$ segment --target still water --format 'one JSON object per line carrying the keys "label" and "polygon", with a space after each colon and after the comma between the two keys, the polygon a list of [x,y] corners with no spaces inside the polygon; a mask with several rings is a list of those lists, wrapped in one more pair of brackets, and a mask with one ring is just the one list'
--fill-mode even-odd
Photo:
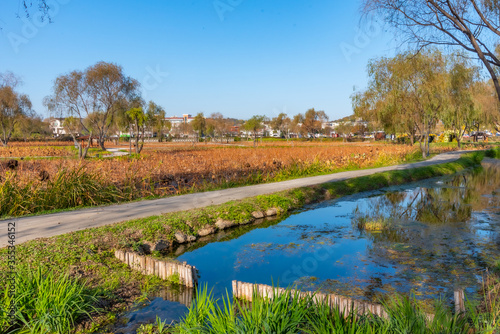
{"label": "still water", "polygon": [[[209,285],[216,297],[231,291],[231,280],[264,284],[286,286],[293,285],[300,289],[319,290],[365,300],[377,301],[392,294],[412,294],[423,300],[435,298],[450,299],[455,288],[463,288],[470,299],[474,297],[487,268],[493,266],[500,258],[500,166],[486,164],[483,168],[453,176],[434,179],[398,187],[393,187],[309,206],[280,220],[262,222],[249,227],[239,228],[212,237],[208,240],[177,249],[173,254],[181,261],[186,261],[199,269],[200,283]],[[163,291],[157,296],[151,296],[151,303],[139,305],[123,317],[123,333],[141,323],[153,322],[157,315],[164,319],[176,320],[183,316],[193,291]],[[369,230],[363,228],[375,222],[378,228]]]}

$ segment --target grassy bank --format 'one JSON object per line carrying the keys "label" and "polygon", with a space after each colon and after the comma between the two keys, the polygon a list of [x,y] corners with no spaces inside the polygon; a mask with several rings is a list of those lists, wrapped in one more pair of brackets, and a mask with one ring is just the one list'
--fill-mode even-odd
{"label": "grassy bank", "polygon": [[[222,228],[216,222],[226,221],[235,226],[245,224],[254,219],[255,212],[264,212],[275,209],[278,214],[284,214],[312,202],[339,197],[357,192],[371,190],[390,185],[401,184],[422,179],[455,173],[478,164],[482,158],[482,154],[477,153],[468,155],[452,163],[407,170],[389,172],[312,187],[302,188],[201,209],[158,216],[75,232],[55,237],[27,242],[16,247],[16,260],[17,272],[23,275],[29,267],[32,271],[52,272],[57,282],[61,275],[67,275],[76,283],[85,287],[85,295],[98,297],[100,312],[85,310],[95,316],[93,321],[81,321],[87,316],[81,313],[76,317],[80,322],[76,332],[94,332],[102,325],[114,320],[116,314],[128,306],[150,288],[164,284],[154,277],[147,277],[131,270],[114,257],[114,250],[119,248],[138,249],[147,245],[154,248],[155,243],[160,240],[172,244],[177,244],[175,234],[179,232],[199,238],[201,234],[210,234]],[[8,276],[8,249],[0,249],[0,281],[7,282]],[[0,286],[0,296],[6,296],[7,286]],[[17,306],[23,308],[27,300]],[[2,299],[2,305],[6,305],[6,299]],[[5,326],[0,331],[5,331]]]}

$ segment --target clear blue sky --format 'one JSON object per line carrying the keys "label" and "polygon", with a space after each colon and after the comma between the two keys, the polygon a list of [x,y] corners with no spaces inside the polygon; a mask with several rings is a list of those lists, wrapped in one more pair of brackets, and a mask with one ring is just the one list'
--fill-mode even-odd
{"label": "clear blue sky", "polygon": [[[164,107],[169,115],[221,112],[225,117],[248,118],[257,113],[272,117],[283,111],[293,116],[312,107],[324,111],[334,120],[352,113],[350,98],[354,86],[361,88],[367,84],[366,67],[369,58],[395,54],[394,36],[360,21],[359,1],[303,0],[186,0],[140,1],[49,0],[53,5],[52,23],[34,29],[29,22],[15,17],[23,12],[19,6],[20,0],[9,0],[2,3],[0,13],[1,36],[0,41],[0,72],[11,71],[22,77],[24,84],[19,90],[29,95],[38,113],[47,115],[42,103],[43,96],[51,94],[53,82],[57,76],[76,69],[82,70],[99,61],[115,62],[122,66],[126,74],[135,78],[145,85],[145,100],[153,100]],[[370,30],[370,34],[362,39],[358,32]],[[155,78],[149,72],[161,71]]]}

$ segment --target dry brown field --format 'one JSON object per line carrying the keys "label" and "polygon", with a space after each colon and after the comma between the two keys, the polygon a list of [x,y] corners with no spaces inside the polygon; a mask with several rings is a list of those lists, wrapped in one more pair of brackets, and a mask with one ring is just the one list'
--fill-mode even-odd
{"label": "dry brown field", "polygon": [[[22,184],[39,179],[41,171],[45,171],[51,177],[61,170],[82,169],[86,172],[97,174],[101,179],[120,187],[133,184],[139,190],[154,194],[173,193],[202,185],[207,183],[214,184],[233,182],[239,183],[249,178],[258,178],[257,182],[263,182],[315,174],[404,162],[407,156],[415,152],[415,148],[403,145],[389,145],[347,144],[314,146],[310,145],[287,147],[261,146],[257,148],[250,147],[218,146],[199,144],[195,146],[173,144],[165,145],[148,145],[140,156],[80,160],[63,158],[49,159],[32,159],[20,161],[15,171],[8,168],[6,162],[0,165],[0,175],[4,180],[9,172]],[[44,154],[49,153],[42,150],[54,149],[53,148],[35,148]]]}

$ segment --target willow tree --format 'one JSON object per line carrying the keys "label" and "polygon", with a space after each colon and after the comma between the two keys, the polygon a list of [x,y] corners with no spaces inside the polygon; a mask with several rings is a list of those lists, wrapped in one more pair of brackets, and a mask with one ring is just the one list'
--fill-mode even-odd
{"label": "willow tree", "polygon": [[14,129],[20,120],[31,111],[32,105],[28,96],[23,94],[18,93],[15,89],[20,81],[17,77],[10,73],[0,73],[0,129],[1,133],[0,142],[3,146],[7,146],[12,136]]}
{"label": "willow tree", "polygon": [[479,59],[490,75],[497,94],[497,98],[500,99],[500,85],[498,77],[500,65],[500,59],[497,50],[500,33],[500,1],[496,0],[391,0],[363,0],[363,10],[365,14],[375,14],[382,17],[386,22],[402,35],[404,41],[411,43],[419,49],[429,46],[445,46],[460,49],[467,52],[472,58]]}
{"label": "willow tree", "polygon": [[203,113],[199,112],[194,118],[191,122],[192,127],[195,132],[196,132],[197,136],[194,140],[199,140],[200,137],[204,136],[204,135],[206,131],[207,123]]}
{"label": "willow tree", "polygon": [[429,155],[429,135],[439,118],[444,106],[444,98],[446,94],[446,67],[444,59],[439,51],[415,53],[408,53],[400,54],[393,58],[382,58],[370,62],[368,67],[369,81],[367,90],[353,95],[353,107],[356,114],[365,116],[369,114],[388,130],[405,133],[409,135],[412,145],[417,138],[424,158]]}
{"label": "willow tree", "polygon": [[482,125],[491,124],[497,132],[500,131],[500,113],[498,112],[500,109],[500,102],[497,98],[493,83],[489,80],[487,81],[476,81],[473,88],[473,97],[477,110],[472,126],[474,130],[479,131]]}
{"label": "willow tree", "polygon": [[144,145],[144,141],[146,125],[148,121],[148,115],[143,110],[142,106],[138,106],[140,107],[135,107],[127,110],[126,115],[131,119],[131,125],[135,135],[135,148],[136,154],[140,154],[142,150]]}
{"label": "willow tree", "polygon": [[252,133],[253,134],[254,142],[254,147],[258,146],[257,145],[257,140],[258,132],[263,129],[264,129],[264,124],[265,116],[263,116],[255,115],[244,123],[244,126],[243,126],[245,130]]}
{"label": "willow tree", "polygon": [[479,78],[479,71],[477,67],[471,66],[470,62],[465,58],[458,54],[451,57],[448,75],[448,102],[445,107],[442,118],[444,125],[452,130],[458,146],[460,149],[462,139],[465,133],[469,131],[478,117],[478,106],[474,99],[474,94],[475,84]]}
{"label": "willow tree", "polygon": [[166,113],[164,109],[153,101],[149,101],[147,109],[147,113],[148,125],[151,127],[152,131],[157,133],[158,141],[161,142],[163,141],[164,133],[165,130],[170,130],[172,124],[167,120],[165,120]]}
{"label": "willow tree", "polygon": [[[92,127],[92,132],[97,136],[98,142],[102,150],[105,150],[104,143],[110,129],[114,124],[115,118],[122,105],[122,101],[136,98],[139,86],[137,81],[124,75],[122,67],[112,63],[100,62],[82,71],[74,71],[68,74],[59,76],[56,80],[53,88],[54,92],[54,96],[49,98],[54,102],[62,117],[75,117],[80,120],[82,128],[89,133],[88,127]],[[83,122],[87,120],[87,125]]]}
{"label": "willow tree", "polygon": [[375,123],[379,125],[388,133],[400,133],[407,134],[410,139],[410,145],[414,144],[417,130],[416,121],[412,114],[414,99],[409,86],[404,79],[403,66],[398,66],[398,62],[403,61],[403,56],[399,55],[399,59],[386,58],[382,58],[370,61],[368,65],[368,74],[370,79],[367,90],[363,92],[358,92],[352,96],[353,107],[355,115],[364,119]]}

